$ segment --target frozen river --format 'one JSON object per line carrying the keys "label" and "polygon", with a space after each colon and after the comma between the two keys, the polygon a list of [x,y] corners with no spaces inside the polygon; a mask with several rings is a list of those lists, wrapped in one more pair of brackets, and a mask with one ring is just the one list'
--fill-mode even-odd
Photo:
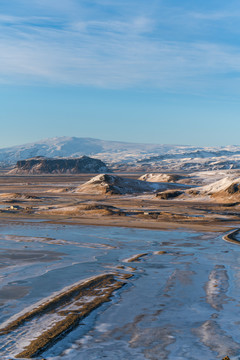
{"label": "frozen river", "polygon": [[[110,302],[105,303],[93,311],[72,331],[38,357],[53,360],[93,360],[97,359],[120,360],[160,360],[180,360],[221,359],[227,355],[232,359],[240,359],[240,340],[239,336],[240,318],[240,246],[222,241],[222,235],[213,233],[196,233],[184,231],[155,231],[138,229],[66,225],[57,225],[43,222],[22,224],[13,222],[9,224],[0,223],[0,256],[1,278],[0,301],[1,310],[0,317],[1,324],[28,308],[67,286],[100,274],[119,272],[133,275],[122,288],[114,292]],[[43,324],[53,318],[53,314],[45,317],[44,322],[37,318],[33,327],[24,330],[18,329],[0,337],[0,359],[13,359],[34,336],[34,331],[41,333]],[[131,262],[126,261],[137,254],[145,255]]]}

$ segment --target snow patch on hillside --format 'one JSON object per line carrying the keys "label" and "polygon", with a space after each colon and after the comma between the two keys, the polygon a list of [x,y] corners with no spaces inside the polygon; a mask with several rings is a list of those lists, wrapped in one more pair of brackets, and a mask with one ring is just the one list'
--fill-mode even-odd
{"label": "snow patch on hillside", "polygon": [[170,188],[174,188],[178,187],[179,189],[179,184],[154,183],[150,183],[145,181],[123,178],[118,176],[105,174],[101,174],[94,177],[90,180],[84,184],[78,187],[74,192],[80,193],[97,194],[121,195],[128,194],[140,193],[151,192],[162,191],[166,190]]}
{"label": "snow patch on hillside", "polygon": [[155,173],[148,173],[146,174],[145,174],[140,177],[139,176],[139,180],[151,182],[176,182],[184,177],[179,175],[173,174]]}
{"label": "snow patch on hillside", "polygon": [[226,177],[216,182],[197,188],[198,191],[202,194],[206,194],[210,195],[218,192],[227,190],[229,187],[236,184],[236,185],[240,185],[240,178]]}

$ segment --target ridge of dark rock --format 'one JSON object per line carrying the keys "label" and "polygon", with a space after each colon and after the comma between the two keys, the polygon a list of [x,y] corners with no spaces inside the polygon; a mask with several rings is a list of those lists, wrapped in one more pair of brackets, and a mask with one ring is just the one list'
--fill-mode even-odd
{"label": "ridge of dark rock", "polygon": [[92,173],[98,173],[110,171],[105,163],[98,159],[91,158],[87,156],[84,156],[80,158],[53,158],[37,157],[24,160],[17,161],[16,167],[8,173],[15,174],[45,174],[64,174]]}

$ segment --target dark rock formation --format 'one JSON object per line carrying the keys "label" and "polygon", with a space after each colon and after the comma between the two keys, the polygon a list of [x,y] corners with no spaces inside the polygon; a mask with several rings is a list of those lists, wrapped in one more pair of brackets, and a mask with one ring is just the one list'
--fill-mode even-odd
{"label": "dark rock formation", "polygon": [[39,157],[23,160],[18,161],[15,168],[8,173],[12,174],[68,174],[91,173],[99,173],[108,171],[106,164],[100,160],[91,158],[86,156],[79,158],[71,159],[67,158],[57,159]]}
{"label": "dark rock formation", "polygon": [[182,193],[183,195],[183,191],[175,190],[165,190],[167,191],[157,193],[156,197],[157,197],[164,200],[172,199],[177,197],[181,195]]}
{"label": "dark rock formation", "polygon": [[229,194],[235,194],[240,192],[240,185],[236,183],[231,185],[226,189],[226,192]]}

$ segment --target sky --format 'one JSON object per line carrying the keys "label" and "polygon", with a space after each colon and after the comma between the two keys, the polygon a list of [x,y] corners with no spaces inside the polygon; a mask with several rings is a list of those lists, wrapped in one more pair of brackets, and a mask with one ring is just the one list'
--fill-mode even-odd
{"label": "sky", "polygon": [[240,144],[240,0],[205,0],[199,1],[183,0],[0,0],[0,148],[58,136],[92,137],[106,140],[166,144],[215,145]]}

